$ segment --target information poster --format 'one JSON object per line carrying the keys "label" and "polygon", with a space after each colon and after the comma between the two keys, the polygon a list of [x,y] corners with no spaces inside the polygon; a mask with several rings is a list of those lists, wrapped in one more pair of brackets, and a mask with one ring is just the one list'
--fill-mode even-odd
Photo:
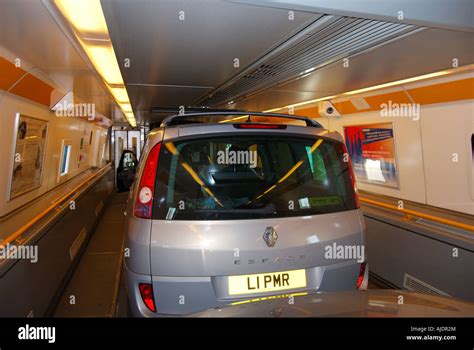
{"label": "information poster", "polygon": [[392,123],[381,123],[368,125],[350,126],[344,127],[344,133],[346,145],[352,162],[357,179],[360,181],[391,187],[398,188],[398,178],[395,152],[393,127]]}
{"label": "information poster", "polygon": [[19,195],[41,186],[44,156],[46,143],[47,126],[47,122],[45,121],[21,115],[19,114],[16,133],[16,143],[14,157],[13,170],[11,179],[10,198],[13,198]]}

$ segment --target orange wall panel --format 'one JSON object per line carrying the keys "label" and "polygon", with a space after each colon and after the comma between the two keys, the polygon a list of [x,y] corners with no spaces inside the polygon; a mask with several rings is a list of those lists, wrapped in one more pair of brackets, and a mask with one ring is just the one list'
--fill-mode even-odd
{"label": "orange wall panel", "polygon": [[407,90],[409,94],[414,100],[415,102],[423,105],[428,104],[457,101],[461,100],[474,99],[474,77],[469,79],[466,79],[454,81],[433,85],[410,89]]}
{"label": "orange wall panel", "polygon": [[364,98],[371,107],[371,110],[376,110],[381,109],[381,105],[390,101],[397,104],[404,103],[411,103],[411,101],[405,92],[401,91],[394,92],[377,95],[364,97]]}
{"label": "orange wall panel", "polygon": [[51,94],[54,88],[35,77],[29,74],[28,74],[13,87],[10,92],[46,106],[50,108],[51,98]]}
{"label": "orange wall panel", "polygon": [[9,89],[13,84],[25,74],[25,70],[18,68],[13,64],[4,58],[0,57],[0,89],[5,91]]}
{"label": "orange wall panel", "polygon": [[299,109],[294,111],[294,114],[300,116],[305,116],[311,118],[319,118],[320,116],[318,111],[318,107],[314,107]]}
{"label": "orange wall panel", "polygon": [[333,104],[337,111],[342,115],[346,114],[350,114],[359,112],[363,112],[365,111],[360,111],[356,109],[354,105],[348,100],[349,101],[336,102],[335,104],[333,101]]}
{"label": "orange wall panel", "polygon": [[[21,68],[16,67],[14,64],[2,57],[0,57],[0,89],[44,105],[50,108],[51,102],[51,98],[54,88],[41,80],[30,74],[26,74],[26,71]],[[17,84],[13,86],[16,82]]]}

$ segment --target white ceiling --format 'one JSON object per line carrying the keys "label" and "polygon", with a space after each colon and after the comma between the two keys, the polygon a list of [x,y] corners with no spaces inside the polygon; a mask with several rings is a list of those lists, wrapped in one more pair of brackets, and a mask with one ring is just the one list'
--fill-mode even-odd
{"label": "white ceiling", "polygon": [[[258,1],[266,6],[212,0],[101,0],[112,40],[119,63],[130,60],[130,68],[125,68],[121,63],[121,69],[138,122],[147,123],[162,119],[162,115],[150,113],[153,107],[204,106],[257,110],[264,110],[445,69],[452,68],[452,59],[457,58],[460,66],[474,63],[474,32],[467,30],[455,30],[393,24],[376,16],[378,22],[373,22],[367,13],[361,14],[365,19],[346,18],[341,10],[331,14],[319,14],[309,6],[295,5],[292,20],[288,14],[292,9],[290,0],[281,3],[277,9],[268,1]],[[27,0],[2,0],[0,15],[0,46],[23,60],[33,74],[42,72],[52,78],[55,83],[83,99],[96,103],[98,111],[109,116],[113,102],[97,75],[54,20],[43,2]],[[340,38],[351,38],[354,23],[364,24],[365,35],[355,35],[351,41],[335,41],[334,30],[326,24],[335,22],[347,33]],[[318,68],[302,78],[296,73],[315,64]],[[377,41],[372,39],[381,33],[373,28],[385,28],[388,34]],[[259,84],[241,84],[243,77],[248,80],[259,79]],[[353,46],[354,41],[364,37],[365,45]],[[342,64],[342,58],[350,58],[350,65],[345,69]],[[184,22],[179,19],[180,11],[184,11]],[[234,67],[235,58],[239,59],[240,67]],[[310,4],[304,0],[298,0],[294,2]],[[307,40],[312,35],[319,40]],[[221,94],[221,98],[209,98]],[[411,23],[422,23],[413,19]]]}
{"label": "white ceiling", "polygon": [[[365,13],[364,20],[343,17],[344,12],[338,11],[336,16],[321,15],[302,6],[295,6],[294,21],[288,18],[292,1],[285,1],[283,6],[263,0],[264,6],[253,6],[251,1],[220,2],[208,0],[159,1],[155,0],[130,1],[124,0],[101,0],[112,40],[119,62],[129,57],[132,66],[121,69],[138,121],[147,122],[162,119],[162,115],[149,113],[153,107],[201,106],[255,110],[264,110],[440,70],[450,68],[454,57],[458,58],[461,65],[473,63],[474,33],[465,31],[425,28],[419,26],[385,21],[372,21]],[[304,67],[306,63],[316,64],[318,68],[309,75],[296,80],[295,72],[288,74],[289,68]],[[340,24],[344,34],[338,42],[334,40],[335,29],[326,25],[335,21]],[[257,77],[262,82],[246,90],[238,86],[249,86],[248,80]],[[310,34],[318,39],[310,50],[305,45]],[[350,58],[350,65],[345,69],[342,64],[342,58]],[[355,31],[354,22],[364,28],[360,35]],[[233,58],[240,58],[240,68],[233,67]],[[327,54],[308,56],[323,48]],[[185,21],[179,21],[180,11],[184,11]],[[269,78],[269,74],[280,74],[279,70],[287,73]],[[262,79],[261,66],[268,71]],[[361,46],[352,44],[363,37]],[[385,31],[387,35],[379,35]]]}
{"label": "white ceiling", "polygon": [[1,0],[0,7],[0,46],[4,51],[10,53],[8,59],[20,58],[24,69],[42,78],[46,76],[55,87],[63,89],[66,93],[72,91],[76,99],[96,104],[96,110],[106,116],[110,116],[112,99],[94,71],[86,63],[57,24],[41,1],[23,0]]}
{"label": "white ceiling", "polygon": [[[140,1],[114,0],[103,0],[102,3],[110,34],[119,62],[129,58],[131,64],[130,68],[121,67],[134,110],[138,111],[138,119],[146,114],[152,106],[188,106],[237,74],[306,26],[320,17],[317,13],[296,12],[293,19],[289,18],[288,10],[275,9],[213,1],[164,1],[148,0]],[[185,20],[179,20],[180,11],[184,11]],[[238,57],[239,67],[234,67],[234,61]]]}

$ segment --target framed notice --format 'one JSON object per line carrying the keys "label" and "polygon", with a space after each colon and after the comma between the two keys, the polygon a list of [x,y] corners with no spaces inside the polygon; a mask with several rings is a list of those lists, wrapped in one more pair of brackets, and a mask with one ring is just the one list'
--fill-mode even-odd
{"label": "framed notice", "polygon": [[344,133],[346,145],[352,162],[357,180],[364,182],[396,188],[398,188],[398,176],[395,151],[393,126],[392,123],[378,123],[380,124],[344,126]]}
{"label": "framed notice", "polygon": [[13,156],[13,164],[10,187],[10,199],[32,190],[41,186],[45,152],[47,131],[47,121],[37,119],[19,114],[17,114],[15,125],[15,135],[14,139],[15,149]]}

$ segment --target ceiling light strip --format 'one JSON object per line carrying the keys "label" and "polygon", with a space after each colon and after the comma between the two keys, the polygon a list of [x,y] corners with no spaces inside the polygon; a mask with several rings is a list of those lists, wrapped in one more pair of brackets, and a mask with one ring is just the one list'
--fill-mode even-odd
{"label": "ceiling light strip", "polygon": [[136,127],[136,121],[124,83],[119,66],[109,34],[103,11],[99,0],[89,0],[85,1],[69,0],[54,0],[55,4],[64,17],[71,25],[75,34],[77,39],[98,73],[101,77],[131,126]]}
{"label": "ceiling light strip", "polygon": [[470,65],[462,67],[451,69],[446,70],[427,74],[409,78],[387,83],[377,85],[360,89],[350,91],[335,95],[327,96],[319,98],[297,103],[281,107],[271,109],[263,111],[267,113],[287,109],[298,107],[319,102],[326,100],[329,100],[346,96],[350,96],[359,94],[367,92],[386,88],[410,83],[418,81],[430,79],[457,73],[468,70],[473,69],[474,65]]}

